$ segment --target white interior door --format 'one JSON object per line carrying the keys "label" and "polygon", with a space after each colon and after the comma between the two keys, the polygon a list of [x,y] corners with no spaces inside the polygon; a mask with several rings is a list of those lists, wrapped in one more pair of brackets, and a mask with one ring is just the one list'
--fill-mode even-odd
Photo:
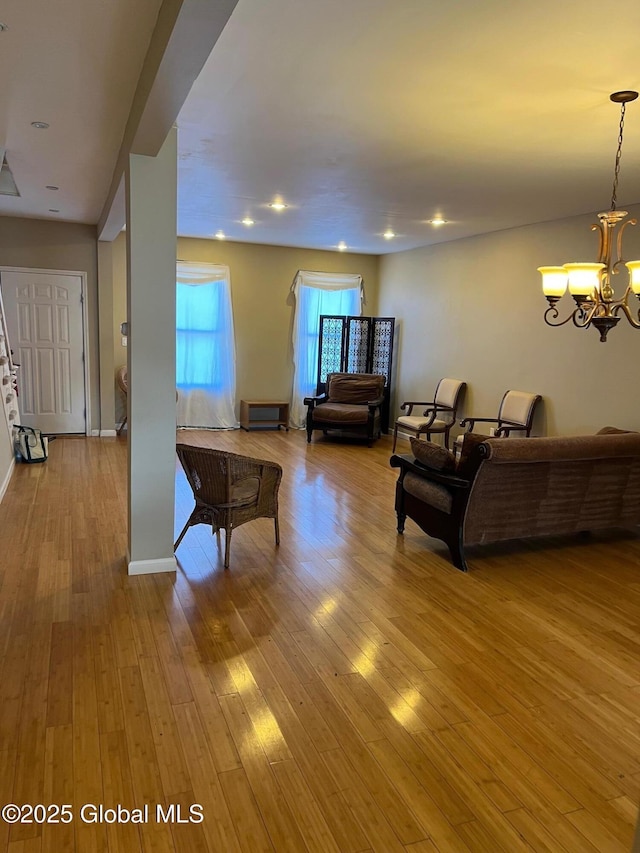
{"label": "white interior door", "polygon": [[29,271],[1,271],[0,276],[9,339],[14,361],[18,366],[18,401],[22,425],[40,428],[44,433],[86,433],[86,415],[82,289],[82,276],[64,273]]}

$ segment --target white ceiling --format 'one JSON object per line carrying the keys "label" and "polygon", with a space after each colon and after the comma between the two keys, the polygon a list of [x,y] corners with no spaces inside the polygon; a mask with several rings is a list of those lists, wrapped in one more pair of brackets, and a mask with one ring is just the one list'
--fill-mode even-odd
{"label": "white ceiling", "polygon": [[[179,114],[179,234],[207,238],[222,230],[228,239],[331,249],[343,240],[351,251],[383,253],[519,225],[608,208],[620,111],[607,97],[615,89],[640,89],[637,36],[640,31],[640,2],[621,0],[608,13],[600,0],[483,0],[240,0]],[[0,215],[32,216],[96,223],[107,193],[132,98],[160,2],[156,0],[135,0],[135,17],[129,0],[31,0],[4,0],[0,17],[11,28],[0,36],[0,137],[21,193],[19,200],[0,196]],[[618,205],[640,202],[640,100],[628,106]],[[289,205],[279,214],[267,204],[278,196]],[[49,121],[51,129],[38,132],[29,125],[32,120]],[[438,229],[426,222],[439,213],[449,221]],[[388,227],[398,234],[392,241],[381,236]],[[240,222],[247,215],[256,221],[250,229]],[[58,192],[43,189],[48,184],[61,186]]]}
{"label": "white ceiling", "polygon": [[[138,78],[162,0],[135,0],[135,16],[131,14],[130,0],[1,0],[0,21],[9,27],[0,37],[0,147],[6,148],[6,157],[20,193],[19,199],[0,195],[0,215],[96,223],[107,194]],[[33,129],[31,121],[42,121],[51,125],[47,130]],[[59,190],[46,190],[46,185],[59,186]]]}

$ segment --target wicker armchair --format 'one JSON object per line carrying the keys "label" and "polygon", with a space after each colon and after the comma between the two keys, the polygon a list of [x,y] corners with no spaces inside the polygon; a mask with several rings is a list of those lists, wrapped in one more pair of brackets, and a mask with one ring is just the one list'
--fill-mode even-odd
{"label": "wicker armchair", "polygon": [[212,532],[219,534],[220,529],[226,530],[224,564],[225,569],[229,567],[230,543],[233,529],[249,521],[262,517],[273,518],[275,526],[275,543],[279,546],[278,491],[282,474],[282,467],[274,462],[252,458],[228,452],[178,443],[176,451],[194,495],[196,505],[174,545],[175,552],[189,527],[200,523],[211,524]]}

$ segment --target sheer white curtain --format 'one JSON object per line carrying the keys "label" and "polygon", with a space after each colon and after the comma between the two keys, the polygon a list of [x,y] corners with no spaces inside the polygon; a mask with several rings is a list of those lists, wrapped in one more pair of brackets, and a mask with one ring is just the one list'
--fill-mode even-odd
{"label": "sheer white curtain", "polygon": [[297,274],[292,287],[295,298],[295,308],[293,336],[294,377],[290,416],[291,426],[301,428],[305,426],[307,408],[303,403],[304,397],[314,395],[316,390],[318,359],[319,318],[322,314],[360,316],[362,309],[362,279],[361,275],[305,271],[301,270]]}
{"label": "sheer white curtain", "polygon": [[178,262],[176,278],[176,380],[178,389],[177,422],[180,427],[233,428],[238,426],[235,416],[235,389],[236,383],[235,344],[229,267],[221,265],[201,264]]}

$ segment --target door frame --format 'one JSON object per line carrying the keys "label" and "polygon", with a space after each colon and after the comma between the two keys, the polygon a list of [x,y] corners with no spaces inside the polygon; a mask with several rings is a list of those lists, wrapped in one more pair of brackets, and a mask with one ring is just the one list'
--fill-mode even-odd
{"label": "door frame", "polygon": [[92,436],[91,423],[90,353],[88,346],[88,317],[87,294],[87,271],[37,268],[0,265],[0,279],[3,272],[11,272],[56,275],[69,275],[81,277],[82,327],[82,332],[84,372],[85,416],[85,436]]}

